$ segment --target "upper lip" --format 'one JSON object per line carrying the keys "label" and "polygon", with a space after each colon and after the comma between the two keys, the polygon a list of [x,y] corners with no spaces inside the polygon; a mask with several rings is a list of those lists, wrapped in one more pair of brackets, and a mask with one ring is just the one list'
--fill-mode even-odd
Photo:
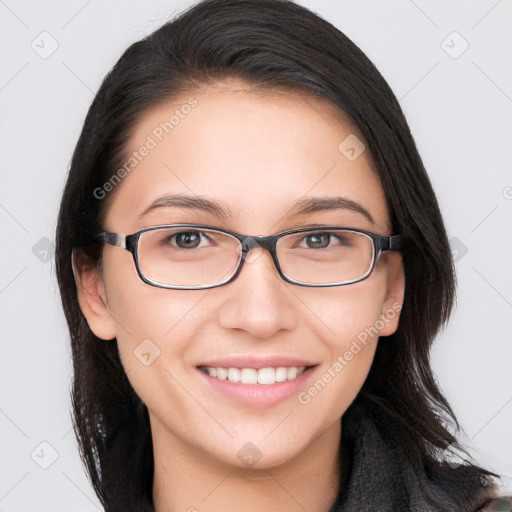
{"label": "upper lip", "polygon": [[210,367],[239,368],[253,368],[257,369],[271,367],[315,366],[319,364],[308,360],[290,356],[283,356],[275,355],[262,357],[260,356],[249,356],[239,355],[214,359],[200,363],[196,366]]}

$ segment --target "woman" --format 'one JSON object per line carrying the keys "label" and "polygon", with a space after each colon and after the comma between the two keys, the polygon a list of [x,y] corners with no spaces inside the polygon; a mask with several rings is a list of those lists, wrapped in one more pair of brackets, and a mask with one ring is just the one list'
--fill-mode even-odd
{"label": "woman", "polygon": [[486,510],[498,505],[495,474],[452,456],[457,444],[446,424],[459,424],[435,382],[428,359],[432,339],[449,316],[454,297],[454,275],[450,249],[436,199],[397,100],[377,70],[351,41],[326,21],[287,0],[212,0],[200,3],[127,50],[103,82],[90,109],[76,148],[61,205],[57,233],[57,274],[72,341],[74,368],[73,401],[76,432],[92,483],[106,510],[168,511],[265,510],[351,511],[356,510]]}

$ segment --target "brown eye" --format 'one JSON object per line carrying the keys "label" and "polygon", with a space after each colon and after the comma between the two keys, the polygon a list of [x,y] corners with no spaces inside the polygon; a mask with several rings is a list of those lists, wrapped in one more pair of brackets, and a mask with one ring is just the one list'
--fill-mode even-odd
{"label": "brown eye", "polygon": [[328,247],[331,239],[331,235],[327,233],[315,233],[306,237],[306,243],[309,248],[318,249]]}
{"label": "brown eye", "polygon": [[196,232],[183,232],[175,235],[170,239],[174,238],[177,246],[181,248],[187,249],[196,248],[200,244],[201,240],[201,234]]}

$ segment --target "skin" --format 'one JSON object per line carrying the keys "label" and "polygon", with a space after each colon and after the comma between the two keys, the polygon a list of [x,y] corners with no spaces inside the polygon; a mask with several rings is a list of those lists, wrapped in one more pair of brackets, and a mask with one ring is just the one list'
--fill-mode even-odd
{"label": "skin", "polygon": [[[131,383],[149,410],[155,457],[154,499],[156,511],[276,510],[326,512],[338,493],[338,455],[342,416],[363,385],[373,359],[378,339],[374,337],[308,404],[301,404],[295,395],[267,409],[239,405],[202,382],[195,367],[199,362],[234,354],[298,356],[319,363],[304,390],[314,383],[351,345],[355,337],[403,301],[404,277],[400,253],[383,253],[372,275],[362,282],[342,287],[308,288],[283,282],[266,250],[244,266],[236,281],[211,290],[165,290],[147,285],[137,276],[131,254],[120,248],[105,245],[101,270],[74,262],[80,305],[94,334],[105,340],[117,338],[121,359]],[[364,229],[383,234],[392,234],[384,195],[367,150],[351,162],[337,149],[341,141],[357,130],[332,108],[320,100],[277,91],[257,91],[242,83],[230,81],[183,96],[148,113],[138,123],[131,139],[130,151],[137,151],[154,129],[192,96],[198,103],[118,185],[104,221],[104,229],[127,235],[149,226],[182,222],[202,223],[253,235],[265,235],[317,223]],[[206,196],[229,210],[224,218],[208,212],[173,207],[153,209],[148,215],[138,218],[157,198],[170,193]],[[294,215],[292,206],[303,198],[343,196],[357,202],[371,214],[373,222],[353,210],[336,210]],[[144,339],[150,339],[161,352],[151,365],[145,367],[133,353]],[[260,461],[248,468],[236,454],[249,441],[262,453]],[[381,336],[392,334],[398,326],[398,313],[379,331]]]}

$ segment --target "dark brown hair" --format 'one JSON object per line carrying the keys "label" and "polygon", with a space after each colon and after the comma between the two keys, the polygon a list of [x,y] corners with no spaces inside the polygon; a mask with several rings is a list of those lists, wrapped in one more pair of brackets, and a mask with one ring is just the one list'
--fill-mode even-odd
{"label": "dark brown hair", "polygon": [[325,100],[347,115],[359,130],[371,154],[387,200],[394,233],[408,235],[410,242],[403,255],[406,278],[405,300],[397,332],[379,344],[371,371],[356,401],[364,406],[389,446],[395,446],[434,481],[441,482],[435,495],[429,497],[435,506],[453,505],[452,510],[469,510],[477,504],[482,487],[491,483],[489,472],[468,463],[457,474],[458,484],[466,489],[465,504],[450,496],[451,469],[441,456],[456,439],[445,426],[448,421],[459,427],[451,408],[436,383],[429,361],[429,351],[434,337],[449,316],[454,300],[455,278],[450,248],[436,198],[398,101],[374,65],[343,33],[314,13],[288,0],[208,0],[198,3],[144,39],[131,45],[104,79],[89,110],[71,162],[58,218],[56,257],[58,283],[71,338],[74,373],[72,395],[75,430],[90,479],[106,511],[152,510],[153,452],[147,409],[130,385],[121,364],[116,341],[102,341],[92,333],[79,307],[71,262],[73,250],[83,262],[100,263],[101,249],[93,245],[93,235],[103,229],[102,222],[112,196],[100,200],[93,192],[110,179],[126,159],[126,148],[135,123],[154,107],[188,91],[228,78],[237,78],[257,88],[282,88]]}

